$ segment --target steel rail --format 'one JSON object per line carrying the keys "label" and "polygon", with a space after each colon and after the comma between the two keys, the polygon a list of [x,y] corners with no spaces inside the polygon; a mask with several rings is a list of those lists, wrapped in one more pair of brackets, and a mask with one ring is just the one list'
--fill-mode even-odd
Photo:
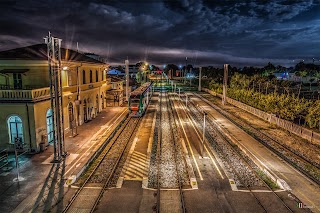
{"label": "steel rail", "polygon": [[123,149],[117,159],[111,171],[109,176],[105,182],[103,187],[98,196],[98,197],[95,202],[94,205],[91,210],[90,213],[94,212],[95,209],[103,195],[105,190],[106,190],[117,168],[121,159],[123,156],[132,137],[133,136],[135,135],[135,131],[139,125],[139,124],[142,119],[141,117],[137,119],[139,120],[138,121],[134,127],[134,128],[127,141]]}
{"label": "steel rail", "polygon": [[[185,204],[183,193],[182,186],[181,176],[178,169],[177,152],[178,152],[176,144],[176,141],[174,135],[174,128],[171,128],[172,136],[173,136],[174,152],[175,166],[177,174],[177,179],[179,190],[181,206],[181,212],[186,213],[186,209]],[[172,104],[169,96],[168,99],[168,105],[170,105],[170,109],[171,109],[173,115],[173,109]],[[171,124],[175,121],[170,119],[172,119],[170,115],[169,117],[170,123]]]}
{"label": "steel rail", "polygon": [[161,170],[160,172],[161,166],[161,150],[162,132],[162,96],[162,92],[160,92],[159,101],[159,109],[158,113],[159,117],[159,124],[157,134],[158,132],[157,151],[157,189],[157,195],[156,208],[156,212],[159,213],[160,213],[160,200],[161,186],[160,182],[161,178]]}
{"label": "steel rail", "polygon": [[[110,153],[110,151],[120,137],[122,133],[126,128],[127,124],[133,119],[129,117],[122,125],[122,127],[116,134],[116,136],[111,145],[103,150],[100,155],[97,156],[98,159],[100,157],[102,158],[99,161],[95,166],[90,174],[86,179],[82,185],[81,185],[73,196],[70,200],[66,207],[64,208],[63,213],[69,212],[68,211],[77,198],[78,196],[85,187],[91,178],[95,173],[108,154]],[[111,174],[107,180],[104,184],[104,186],[105,186],[108,181],[109,183],[110,178],[113,174],[113,172],[111,172]],[[104,192],[105,189],[103,186],[99,194],[99,199],[101,198],[100,194]],[[93,211],[99,201],[96,201],[94,207],[90,212],[94,212]],[[139,120],[134,128],[134,130],[139,122]],[[105,152],[102,157],[100,156],[104,152]],[[130,138],[134,132],[133,130]],[[129,141],[131,140],[127,140],[127,144]],[[123,154],[124,150],[123,150],[121,155]],[[127,145],[126,143],[125,148]],[[116,167],[116,163],[115,166],[113,167]],[[115,169],[111,170],[114,171]]]}

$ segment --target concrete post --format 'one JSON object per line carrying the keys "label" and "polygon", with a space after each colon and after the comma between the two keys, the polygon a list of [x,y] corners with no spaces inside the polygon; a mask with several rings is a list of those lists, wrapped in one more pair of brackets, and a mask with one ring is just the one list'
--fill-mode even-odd
{"label": "concrete post", "polygon": [[202,74],[202,67],[199,67],[199,83],[198,90],[200,93],[201,89],[201,80],[202,76],[201,78]]}
{"label": "concrete post", "polygon": [[224,64],[224,76],[223,85],[223,89],[222,104],[224,105],[226,104],[226,100],[227,88],[228,72],[228,64]]}

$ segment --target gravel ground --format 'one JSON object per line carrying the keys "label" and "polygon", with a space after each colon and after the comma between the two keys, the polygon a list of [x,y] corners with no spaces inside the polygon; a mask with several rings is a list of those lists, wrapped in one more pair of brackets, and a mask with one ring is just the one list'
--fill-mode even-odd
{"label": "gravel ground", "polygon": [[[180,144],[180,135],[178,131],[174,121],[172,109],[166,94],[161,93],[159,97],[161,100],[159,101],[160,105],[157,110],[156,121],[156,125],[154,139],[152,147],[150,167],[149,170],[149,179],[148,186],[152,188],[157,188],[157,177],[158,173],[157,162],[157,150],[160,146],[161,151],[160,170],[160,184],[161,188],[178,188],[178,175],[182,176],[182,184],[189,184],[186,166],[184,157],[182,152],[182,148]],[[159,132],[161,135],[161,142],[158,141],[158,136]],[[160,106],[161,108],[161,116],[160,113]],[[173,134],[173,132],[177,133],[179,134]],[[179,173],[177,175],[177,168]],[[177,159],[176,161],[175,156]]]}
{"label": "gravel ground", "polygon": [[[150,161],[148,177],[148,187],[151,188],[157,188],[157,151],[159,136],[160,128],[160,108],[159,103],[157,106],[156,117],[154,132],[154,134],[152,146],[150,157]],[[159,102],[160,104],[160,94],[159,96]]]}

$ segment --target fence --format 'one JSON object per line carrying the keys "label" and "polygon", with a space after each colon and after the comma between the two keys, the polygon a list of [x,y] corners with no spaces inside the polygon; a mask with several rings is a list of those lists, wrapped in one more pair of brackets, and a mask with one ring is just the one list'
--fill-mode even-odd
{"label": "fence", "polygon": [[[229,103],[250,113],[255,115],[260,118],[278,126],[307,140],[314,144],[320,145],[320,133],[315,132],[311,130],[298,125],[286,120],[279,118],[272,114],[268,113],[247,105],[243,103],[227,97],[226,99],[228,103]],[[203,88],[203,92],[204,91],[218,97],[222,98],[222,95],[214,92],[208,89]]]}

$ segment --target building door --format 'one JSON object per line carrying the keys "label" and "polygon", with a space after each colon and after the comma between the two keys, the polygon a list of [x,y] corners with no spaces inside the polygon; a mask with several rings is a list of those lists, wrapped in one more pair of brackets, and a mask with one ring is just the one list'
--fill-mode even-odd
{"label": "building door", "polygon": [[15,140],[17,140],[17,139],[23,143],[24,143],[23,131],[23,127],[21,118],[17,116],[10,116],[7,121],[9,133],[10,141],[11,144],[14,144]]}
{"label": "building door", "polygon": [[96,113],[96,116],[99,111],[99,98],[97,94],[96,96],[96,106],[95,110],[96,108],[95,115]]}
{"label": "building door", "polygon": [[102,109],[104,109],[104,97],[103,96],[105,95],[101,94],[101,99]]}
{"label": "building door", "polygon": [[87,104],[86,99],[84,99],[83,106],[83,110],[84,122],[87,122],[88,119],[87,114]]}
{"label": "building door", "polygon": [[13,73],[14,87],[14,89],[22,89],[22,75],[19,73]]}
{"label": "building door", "polygon": [[69,124],[69,128],[71,129],[73,128],[74,118],[74,113],[73,104],[70,102],[68,105],[68,112]]}
{"label": "building door", "polygon": [[49,144],[52,145],[54,141],[52,140],[54,140],[53,121],[52,109],[49,109],[46,114],[47,131],[47,139]]}

